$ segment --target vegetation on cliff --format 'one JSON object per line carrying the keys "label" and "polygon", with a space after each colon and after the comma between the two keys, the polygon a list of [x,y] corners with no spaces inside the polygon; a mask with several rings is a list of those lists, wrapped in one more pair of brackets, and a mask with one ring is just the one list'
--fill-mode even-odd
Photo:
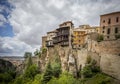
{"label": "vegetation on cliff", "polygon": [[0,59],[0,84],[6,84],[11,83],[13,79],[14,79],[16,74],[15,69],[15,67],[11,62]]}
{"label": "vegetation on cliff", "polygon": [[[101,72],[99,67],[97,65],[96,61],[90,58],[92,57],[88,56],[86,63],[83,69],[79,71],[80,77],[76,78],[75,77],[75,76],[68,72],[67,71],[63,72],[62,73],[61,66],[61,61],[58,55],[56,54],[52,60],[53,61],[49,61],[47,64],[45,71],[42,72],[44,73],[39,72],[38,68],[39,67],[34,64],[33,64],[31,55],[30,53],[26,54],[25,53],[26,57],[25,55],[26,58],[25,67],[23,74],[20,75],[15,77],[15,79],[11,78],[7,73],[8,78],[3,76],[4,79],[5,77],[5,80],[0,78],[0,82],[2,79],[2,82],[0,84],[115,84],[111,82],[112,80],[112,78],[106,75]],[[1,78],[1,73],[0,76]],[[10,81],[11,80],[13,81]]]}

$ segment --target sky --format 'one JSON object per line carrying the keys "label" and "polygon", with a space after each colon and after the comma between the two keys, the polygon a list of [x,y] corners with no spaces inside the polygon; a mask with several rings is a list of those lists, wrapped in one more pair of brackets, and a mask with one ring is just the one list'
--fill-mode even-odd
{"label": "sky", "polygon": [[44,35],[46,35],[46,32],[51,31],[56,29],[60,23],[70,20],[71,21],[74,23],[75,27],[78,27],[79,25],[88,24],[92,26],[99,26],[100,20],[100,15],[112,12],[120,11],[120,0],[0,0],[0,56],[23,56],[24,54],[24,52],[33,52],[37,49],[40,49],[41,45],[41,37]]}

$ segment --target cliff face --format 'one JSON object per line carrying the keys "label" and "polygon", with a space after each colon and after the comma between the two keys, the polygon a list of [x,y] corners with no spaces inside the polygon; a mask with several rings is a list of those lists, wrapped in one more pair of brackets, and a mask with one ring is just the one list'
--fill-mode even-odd
{"label": "cliff face", "polygon": [[116,77],[115,78],[120,80],[120,64],[119,66],[120,62],[119,59],[120,61],[120,40],[115,40],[117,41],[104,41],[99,43],[95,42],[92,43],[93,49],[92,47],[91,52],[99,54],[97,55],[99,56],[95,57],[94,56],[93,54],[93,58],[98,58],[100,60],[98,60],[101,70],[105,73],[112,76],[112,77]]}
{"label": "cliff face", "polygon": [[119,62],[120,58],[120,40],[112,41],[106,41],[98,42],[93,40],[89,40],[91,41],[88,41],[88,43],[85,47],[78,50],[74,49],[70,49],[69,47],[62,47],[58,45],[56,45],[53,47],[49,47],[47,51],[46,58],[45,57],[43,61],[42,59],[43,62],[45,59],[45,63],[46,62],[43,67],[45,66],[45,65],[48,61],[48,60],[52,61],[53,58],[57,55],[59,56],[61,61],[62,71],[65,71],[66,70],[76,75],[77,70],[79,70],[83,68],[85,66],[86,62],[87,56],[90,56],[97,61],[97,65],[99,65],[102,71],[103,72],[115,78],[120,80],[120,65],[119,67],[120,61]]}
{"label": "cliff face", "polygon": [[15,71],[15,67],[11,62],[1,59],[0,60],[0,73],[3,73],[9,71]]}
{"label": "cliff face", "polygon": [[120,65],[119,67],[120,61],[119,62],[120,58],[120,40],[115,40],[117,41],[104,41],[100,42],[92,41],[88,44],[88,52],[91,57],[96,60],[102,71],[103,72],[115,78],[120,80]]}

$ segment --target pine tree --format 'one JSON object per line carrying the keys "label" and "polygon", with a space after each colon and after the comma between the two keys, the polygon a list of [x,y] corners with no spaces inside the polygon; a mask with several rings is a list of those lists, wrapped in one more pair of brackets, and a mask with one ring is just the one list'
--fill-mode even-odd
{"label": "pine tree", "polygon": [[50,62],[47,64],[46,70],[43,76],[43,84],[45,84],[51,79],[53,75],[52,72],[52,68]]}

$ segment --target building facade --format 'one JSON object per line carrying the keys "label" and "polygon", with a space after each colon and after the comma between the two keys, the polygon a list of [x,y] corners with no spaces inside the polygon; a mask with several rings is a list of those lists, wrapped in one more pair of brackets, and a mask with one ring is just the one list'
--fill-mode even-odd
{"label": "building facade", "polygon": [[105,14],[100,16],[100,22],[101,32],[100,32],[103,36],[104,34],[104,40],[114,40],[120,37],[120,12],[112,12],[114,13]]}
{"label": "building facade", "polygon": [[81,28],[75,28],[73,31],[72,45],[72,47],[76,49],[80,49],[85,43],[86,34],[86,30],[85,30]]}
{"label": "building facade", "polygon": [[58,44],[64,47],[64,46],[68,46],[71,45],[71,31],[73,27],[73,25],[72,21],[69,21],[65,22],[59,25],[59,28],[56,29],[56,35],[53,40],[54,40],[54,44]]}
{"label": "building facade", "polygon": [[46,46],[47,36],[42,36],[42,48],[45,48]]}
{"label": "building facade", "polygon": [[78,49],[82,48],[84,45],[85,47],[85,45],[91,37],[91,35],[93,35],[95,33],[99,33],[100,31],[100,27],[96,26],[92,26],[92,27],[88,25],[80,25],[79,28],[77,28],[73,29],[73,35],[72,39],[73,43],[72,41],[72,47]]}
{"label": "building facade", "polygon": [[47,36],[46,45],[48,47],[53,47],[54,46],[53,41],[53,39],[56,35],[56,31],[50,31],[52,32],[47,32]]}

